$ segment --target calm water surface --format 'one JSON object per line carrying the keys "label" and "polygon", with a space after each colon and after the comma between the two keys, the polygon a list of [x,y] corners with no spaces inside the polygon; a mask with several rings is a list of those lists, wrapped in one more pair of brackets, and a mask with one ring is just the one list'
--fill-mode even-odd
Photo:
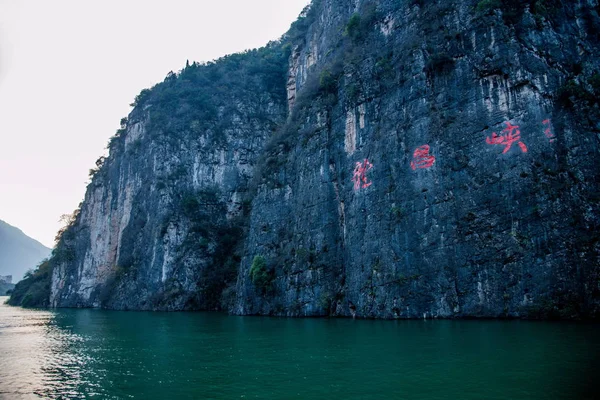
{"label": "calm water surface", "polygon": [[179,399],[183,398],[216,399],[252,398],[363,399],[557,399],[600,398],[596,391],[600,344],[599,325],[589,324],[512,321],[385,321],[330,319],[283,319],[229,316],[211,313],[158,313],[87,310],[26,310],[1,304],[0,309],[0,399],[38,398],[59,399],[93,398],[104,399]]}

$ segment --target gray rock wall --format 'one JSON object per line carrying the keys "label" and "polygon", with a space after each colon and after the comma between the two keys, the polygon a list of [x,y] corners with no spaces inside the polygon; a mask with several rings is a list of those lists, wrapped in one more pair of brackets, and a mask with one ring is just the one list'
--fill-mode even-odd
{"label": "gray rock wall", "polygon": [[78,217],[66,231],[54,259],[51,305],[127,309],[229,309],[231,313],[294,316],[351,316],[381,318],[488,317],[598,317],[600,286],[598,230],[600,109],[599,10],[597,1],[502,2],[317,0],[278,44],[168,76],[164,83],[141,93],[134,110],[111,145],[111,154],[92,180]]}
{"label": "gray rock wall", "polygon": [[[338,41],[339,54],[331,56],[323,49],[298,68],[296,62],[309,59],[314,47],[310,41],[292,58],[292,69],[322,76],[340,56],[344,65],[333,103],[318,96],[319,101],[297,109],[299,125],[289,139],[289,151],[278,149],[270,154],[280,160],[267,173],[254,201],[245,255],[240,268],[234,313],[300,316],[336,315],[384,318],[459,317],[571,317],[598,314],[599,275],[598,242],[598,120],[582,121],[560,101],[561,88],[574,76],[589,77],[598,70],[597,2],[560,4],[545,17],[533,14],[526,7],[515,25],[509,24],[503,10],[475,11],[476,2],[358,2],[351,12],[332,1],[324,1],[322,16],[313,31],[325,31]],[[356,9],[364,21],[369,6],[375,6],[376,17],[362,39],[352,41],[327,18],[334,7],[347,23]],[[255,255],[264,256],[273,278],[268,291],[258,289],[248,273]]]}
{"label": "gray rock wall", "polygon": [[[51,305],[63,307],[104,307],[120,309],[220,309],[221,293],[228,281],[235,278],[235,267],[229,265],[239,234],[238,219],[242,213],[244,193],[252,176],[254,163],[274,125],[284,122],[286,106],[283,85],[279,93],[269,93],[259,73],[255,78],[256,82],[240,82],[220,99],[210,99],[204,107],[214,109],[216,122],[189,117],[191,110],[178,115],[179,111],[191,108],[190,103],[208,88],[227,84],[226,78],[202,85],[190,80],[204,71],[218,68],[213,64],[184,70],[178,78],[172,75],[132,112],[124,127],[112,141],[110,156],[93,178],[75,223],[63,236],[63,252],[68,252],[68,257],[59,258],[53,272]],[[182,98],[191,89],[193,95]],[[249,54],[245,57],[252,59],[256,56]]]}

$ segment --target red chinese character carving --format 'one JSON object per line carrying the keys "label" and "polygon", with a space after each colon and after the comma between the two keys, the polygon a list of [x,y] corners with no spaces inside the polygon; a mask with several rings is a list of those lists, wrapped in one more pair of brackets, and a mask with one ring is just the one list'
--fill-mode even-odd
{"label": "red chinese character carving", "polygon": [[555,136],[552,131],[552,127],[550,119],[547,119],[542,122],[546,127],[546,128],[544,131],[545,136],[549,139],[550,142],[554,142],[555,140]]}
{"label": "red chinese character carving", "polygon": [[430,168],[434,164],[435,160],[434,156],[429,154],[430,146],[428,145],[422,145],[415,150],[413,154],[413,160],[410,165],[413,170],[420,169]]}
{"label": "red chinese character carving", "polygon": [[373,182],[368,182],[368,179],[366,175],[367,171],[371,169],[373,166],[366,158],[362,163],[357,161],[355,167],[352,180],[354,183],[354,190],[359,190],[362,186],[362,188],[366,188],[370,186]]}
{"label": "red chinese character carving", "polygon": [[503,151],[503,154],[508,152],[512,146],[513,143],[517,142],[522,152],[527,153],[528,150],[526,145],[521,141],[520,134],[519,125],[513,125],[509,122],[505,122],[506,128],[501,131],[501,133],[506,133],[503,135],[499,135],[495,132],[493,132],[491,137],[486,138],[486,143],[491,144],[500,145],[504,145],[505,147]]}

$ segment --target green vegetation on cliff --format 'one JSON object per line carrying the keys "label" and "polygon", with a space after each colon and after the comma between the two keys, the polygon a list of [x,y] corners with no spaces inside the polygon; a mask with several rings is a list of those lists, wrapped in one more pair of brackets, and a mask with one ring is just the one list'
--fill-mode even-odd
{"label": "green vegetation on cliff", "polygon": [[[208,132],[213,142],[223,144],[225,140],[225,131],[232,127],[231,120],[222,116],[238,113],[237,107],[240,101],[261,101],[262,94],[267,93],[277,102],[285,102],[286,97],[285,84],[287,76],[287,64],[290,48],[282,42],[272,42],[264,47],[226,56],[212,62],[187,64],[179,73],[169,72],[164,80],[150,89],[143,89],[131,105],[134,109],[133,114],[140,115],[146,113],[149,119],[147,128],[155,140],[175,144],[178,138],[187,137],[196,138]],[[118,145],[123,145],[123,141],[117,140],[127,132],[127,117],[121,120],[122,126],[110,140],[108,146],[111,151]],[[265,121],[266,115],[253,115],[259,123]]]}
{"label": "green vegetation on cliff", "polygon": [[15,305],[27,307],[46,307],[49,305],[50,287],[51,283],[52,269],[50,261],[45,260],[34,270],[26,273],[25,278],[16,284],[7,303],[11,305]]}
{"label": "green vegetation on cliff", "polygon": [[253,283],[257,289],[264,293],[270,289],[273,277],[271,272],[267,267],[264,257],[258,255],[254,257],[250,270],[250,276]]}
{"label": "green vegetation on cliff", "polygon": [[79,216],[80,209],[78,208],[71,214],[62,216],[61,219],[66,225],[58,231],[55,239],[57,244],[53,250],[50,257],[44,260],[34,269],[29,271],[25,274],[24,279],[18,282],[10,294],[10,299],[6,302],[11,305],[27,307],[48,307],[50,299],[52,275],[53,268],[60,263],[73,260],[75,256],[73,248],[73,241],[75,237],[75,233],[74,226]]}

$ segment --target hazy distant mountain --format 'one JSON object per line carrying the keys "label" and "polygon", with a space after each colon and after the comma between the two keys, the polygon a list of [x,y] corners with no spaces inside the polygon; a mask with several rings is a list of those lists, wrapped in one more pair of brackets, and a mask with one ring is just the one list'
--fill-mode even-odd
{"label": "hazy distant mountain", "polygon": [[0,296],[4,296],[7,295],[7,291],[12,290],[14,289],[15,285],[16,284],[10,284],[3,282],[5,281],[0,281]]}
{"label": "hazy distant mountain", "polygon": [[10,275],[14,276],[12,282],[15,283],[21,280],[26,271],[33,268],[39,264],[42,260],[50,255],[51,250],[40,243],[24,234],[21,230],[6,223],[0,219],[0,276]]}

